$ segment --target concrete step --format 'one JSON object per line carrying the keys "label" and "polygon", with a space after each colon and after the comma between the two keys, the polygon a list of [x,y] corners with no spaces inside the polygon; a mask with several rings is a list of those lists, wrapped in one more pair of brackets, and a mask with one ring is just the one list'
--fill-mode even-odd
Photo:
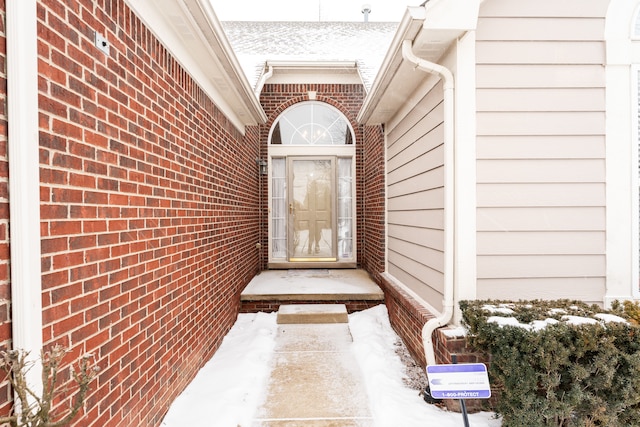
{"label": "concrete step", "polygon": [[242,292],[240,297],[241,303],[240,309],[241,313],[277,312],[280,304],[346,304],[348,312],[356,312],[384,303],[384,293],[373,281],[367,272],[357,269],[317,269],[303,270],[266,270],[255,276]]}
{"label": "concrete step", "polygon": [[345,304],[288,304],[280,305],[277,316],[277,324],[313,324],[336,323],[348,323],[348,316]]}

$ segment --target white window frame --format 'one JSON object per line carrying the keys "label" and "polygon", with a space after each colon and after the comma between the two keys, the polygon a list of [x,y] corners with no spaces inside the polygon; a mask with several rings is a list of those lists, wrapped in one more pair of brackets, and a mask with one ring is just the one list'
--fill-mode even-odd
{"label": "white window frame", "polygon": [[338,114],[347,126],[347,131],[350,133],[352,144],[288,144],[283,142],[282,144],[273,144],[273,146],[279,145],[288,146],[300,146],[304,147],[313,146],[319,147],[326,146],[336,146],[351,145],[355,146],[355,133],[347,117],[339,110],[335,107],[327,103],[319,101],[305,101],[293,104],[283,111],[273,123],[269,131],[268,142],[269,146],[272,146],[272,139],[275,128],[286,115],[293,110],[306,105],[317,106],[331,110]]}

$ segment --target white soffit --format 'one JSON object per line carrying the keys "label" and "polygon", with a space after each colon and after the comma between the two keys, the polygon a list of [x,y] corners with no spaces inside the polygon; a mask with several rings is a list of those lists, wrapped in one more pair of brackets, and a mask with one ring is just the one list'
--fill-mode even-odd
{"label": "white soffit", "polygon": [[429,77],[423,72],[416,71],[413,66],[402,58],[402,41],[407,40],[413,41],[413,51],[420,58],[437,63],[454,42],[466,32],[476,28],[480,2],[476,0],[431,0],[422,7],[408,7],[381,68],[373,83],[372,88],[366,98],[358,119],[363,124],[379,124],[388,122],[412,95],[420,84]]}
{"label": "white soffit", "polygon": [[238,129],[244,133],[245,126],[266,122],[266,116],[252,90],[229,44],[209,2],[205,0],[125,0],[136,14],[210,97],[213,101]]}

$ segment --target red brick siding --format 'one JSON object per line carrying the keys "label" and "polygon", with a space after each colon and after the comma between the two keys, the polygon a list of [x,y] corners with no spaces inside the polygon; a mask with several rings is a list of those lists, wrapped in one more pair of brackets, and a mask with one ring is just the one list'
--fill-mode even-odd
{"label": "red brick siding", "polygon": [[452,356],[453,354],[457,355],[457,363],[480,363],[488,361],[486,356],[475,351],[469,346],[465,337],[463,336],[452,336],[446,333],[447,328],[436,329],[433,336],[434,340],[436,360],[440,363],[447,364],[452,363]]}
{"label": "red brick siding", "polygon": [[426,358],[424,352],[424,347],[422,341],[422,329],[425,323],[435,316],[417,302],[414,298],[399,287],[382,276],[380,285],[384,292],[385,296],[385,303],[387,307],[391,324],[396,332],[401,338],[407,347],[412,356],[417,362],[426,367]]}
{"label": "red brick siding", "polygon": [[385,201],[385,158],[384,135],[382,126],[366,126],[364,130],[364,155],[366,159],[364,171],[364,192],[363,197],[364,207],[363,212],[364,216],[363,221],[364,236],[362,249],[362,265],[379,284],[380,274],[385,271],[385,224],[386,220],[385,213],[386,206]]}
{"label": "red brick siding", "polygon": [[[79,1],[42,0],[38,2],[42,259],[43,281],[43,333],[45,345],[60,344],[71,349],[69,363],[85,352],[94,354],[101,371],[91,390],[84,413],[74,422],[75,426],[158,426],[169,405],[216,350],[239,311],[239,293],[258,269],[258,178],[255,160],[259,151],[257,126],[243,136],[216,107],[180,65],[121,0]],[[111,45],[110,55],[102,54],[93,44],[94,29],[107,37]],[[7,225],[0,222],[0,239],[6,243],[2,231]],[[0,275],[0,287],[7,281]]]}
{"label": "red brick siding", "polygon": [[[10,347],[11,334],[10,303],[11,296],[9,270],[10,257],[9,238],[9,211],[8,188],[7,116],[6,107],[7,94],[6,77],[6,34],[5,29],[6,15],[5,0],[0,0],[0,349],[4,350]],[[0,414],[8,413],[11,403],[11,389],[7,381],[0,383]]]}
{"label": "red brick siding", "polygon": [[[490,359],[488,355],[476,352],[469,346],[465,337],[445,333],[448,328],[442,328],[434,331],[433,337],[435,356],[437,363],[442,364],[448,364],[452,363],[452,355],[457,354],[457,363],[484,363],[488,365]],[[488,401],[480,399],[469,399],[465,400],[466,408],[469,412],[477,412],[483,410],[490,410],[491,405],[495,405],[497,397],[496,391],[494,389],[491,399]],[[444,402],[449,411],[461,412],[458,400],[445,399]]]}
{"label": "red brick siding", "polygon": [[[365,95],[363,86],[356,84],[266,84],[259,99],[268,118],[265,125],[260,126],[261,154],[262,158],[266,158],[267,154],[269,132],[274,122],[284,110],[299,102],[309,101],[308,92],[316,92],[316,101],[324,102],[333,106],[343,113],[350,122],[354,130],[356,141],[356,205],[358,249],[362,247],[365,236],[363,230],[364,165],[363,158],[363,126],[357,124],[356,117],[361,107]],[[262,268],[266,269],[268,258],[267,232],[268,228],[267,208],[264,208],[262,217],[263,237]],[[263,206],[268,206],[267,182],[265,178],[262,183]],[[359,250],[357,262],[361,263],[361,254]]]}
{"label": "red brick siding", "polygon": [[[381,284],[385,294],[385,303],[388,309],[390,320],[394,328],[406,344],[414,359],[425,368],[427,363],[422,340],[422,327],[435,316],[425,308],[409,294],[383,276]],[[443,364],[448,364],[452,362],[451,354],[456,354],[458,363],[473,363],[482,361],[483,356],[476,353],[468,346],[465,337],[450,336],[444,333],[446,328],[435,329],[432,337],[436,363]]]}

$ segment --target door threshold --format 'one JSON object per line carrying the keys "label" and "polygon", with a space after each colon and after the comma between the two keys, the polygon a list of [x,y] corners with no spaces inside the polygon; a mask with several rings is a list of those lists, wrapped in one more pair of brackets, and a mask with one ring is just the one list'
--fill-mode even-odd
{"label": "door threshold", "polygon": [[357,262],[321,262],[317,261],[313,262],[301,262],[274,262],[268,263],[268,269],[353,269],[357,267]]}

